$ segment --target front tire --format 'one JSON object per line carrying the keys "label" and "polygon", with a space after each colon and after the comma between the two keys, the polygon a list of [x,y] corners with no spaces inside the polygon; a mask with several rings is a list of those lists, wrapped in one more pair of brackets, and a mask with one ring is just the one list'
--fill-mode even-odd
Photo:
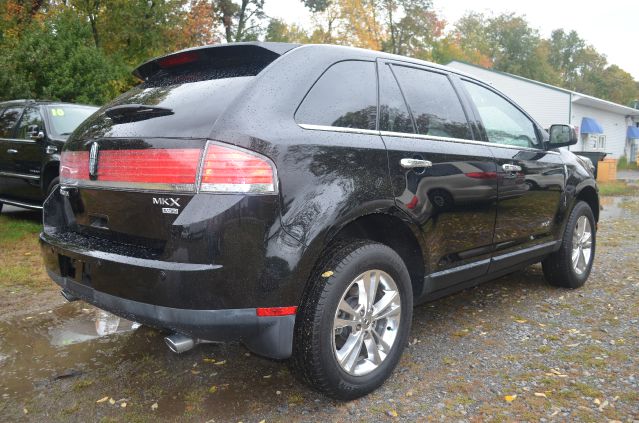
{"label": "front tire", "polygon": [[409,274],[403,261],[395,251],[385,245],[368,241],[355,241],[339,245],[327,258],[310,282],[309,289],[298,313],[295,331],[292,364],[293,370],[305,383],[331,397],[342,400],[355,399],[373,391],[384,383],[398,363],[408,338],[412,316],[412,291]]}
{"label": "front tire", "polygon": [[568,220],[560,249],[542,261],[543,272],[546,279],[553,286],[576,289],[584,285],[590,273],[595,256],[596,238],[596,225],[592,210],[587,203],[581,201],[576,204],[571,213]]}

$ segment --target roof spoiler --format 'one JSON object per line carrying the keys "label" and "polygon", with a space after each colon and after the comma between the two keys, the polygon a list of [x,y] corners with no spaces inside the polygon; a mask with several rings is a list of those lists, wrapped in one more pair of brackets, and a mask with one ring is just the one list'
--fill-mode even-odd
{"label": "roof spoiler", "polygon": [[163,69],[202,62],[213,65],[223,66],[225,63],[242,64],[271,62],[287,52],[301,45],[300,44],[263,42],[243,42],[211,45],[186,49],[150,60],[142,64],[133,71],[133,75],[142,80],[148,79]]}

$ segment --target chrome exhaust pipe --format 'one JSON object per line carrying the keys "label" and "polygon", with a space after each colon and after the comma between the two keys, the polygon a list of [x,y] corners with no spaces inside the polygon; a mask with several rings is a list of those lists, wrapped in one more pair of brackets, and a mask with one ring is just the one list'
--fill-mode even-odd
{"label": "chrome exhaust pipe", "polygon": [[190,350],[200,343],[199,340],[179,333],[175,333],[165,337],[164,340],[169,349],[174,353],[179,354]]}
{"label": "chrome exhaust pipe", "polygon": [[60,292],[63,297],[69,302],[73,302],[79,300],[79,298],[73,295],[67,291],[65,290],[61,290]]}

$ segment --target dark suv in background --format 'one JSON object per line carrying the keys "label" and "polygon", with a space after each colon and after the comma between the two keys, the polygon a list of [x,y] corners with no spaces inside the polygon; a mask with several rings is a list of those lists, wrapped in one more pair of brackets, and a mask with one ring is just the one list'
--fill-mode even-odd
{"label": "dark suv in background", "polygon": [[594,260],[596,225],[599,212],[598,191],[591,172],[578,157],[560,147],[577,142],[573,128],[555,124],[547,134],[528,114],[495,89],[469,76],[435,64],[379,52],[334,46],[246,43],[192,49],[151,60],[134,72],[144,82],[95,113],[76,130],[62,152],[61,184],[46,201],[41,246],[48,273],[69,300],[82,299],[121,316],[171,332],[165,341],[174,352],[186,351],[202,340],[240,340],[252,351],[271,358],[290,358],[297,375],[316,388],[340,400],[359,397],[381,385],[396,365],[408,340],[413,306],[542,261],[545,276],[553,285],[575,288],[585,283]]}
{"label": "dark suv in background", "polygon": [[98,107],[47,101],[23,100],[0,102],[0,212],[4,203],[27,208],[41,209],[43,200],[58,182],[60,153],[67,138],[80,123],[95,111]]}

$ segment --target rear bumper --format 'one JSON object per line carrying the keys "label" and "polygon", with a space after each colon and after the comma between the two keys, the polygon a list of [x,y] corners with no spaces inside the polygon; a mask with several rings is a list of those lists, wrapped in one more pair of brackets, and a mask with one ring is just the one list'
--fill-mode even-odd
{"label": "rear bumper", "polygon": [[[188,301],[180,302],[180,308],[138,301],[117,293],[125,286],[135,285],[146,291],[166,288],[162,281],[181,281],[187,284],[189,279],[209,278],[218,266],[185,264],[135,258],[63,245],[52,236],[42,233],[40,237],[41,250],[49,276],[66,292],[113,314],[153,327],[173,331],[203,340],[216,341],[239,340],[257,354],[276,359],[288,358],[291,354],[295,316],[258,317],[255,308],[199,309],[188,308]],[[111,278],[111,290],[99,289]],[[180,297],[180,284],[174,284],[175,295]],[[149,285],[140,284],[139,280],[149,281]],[[157,280],[159,285],[152,283]]]}

